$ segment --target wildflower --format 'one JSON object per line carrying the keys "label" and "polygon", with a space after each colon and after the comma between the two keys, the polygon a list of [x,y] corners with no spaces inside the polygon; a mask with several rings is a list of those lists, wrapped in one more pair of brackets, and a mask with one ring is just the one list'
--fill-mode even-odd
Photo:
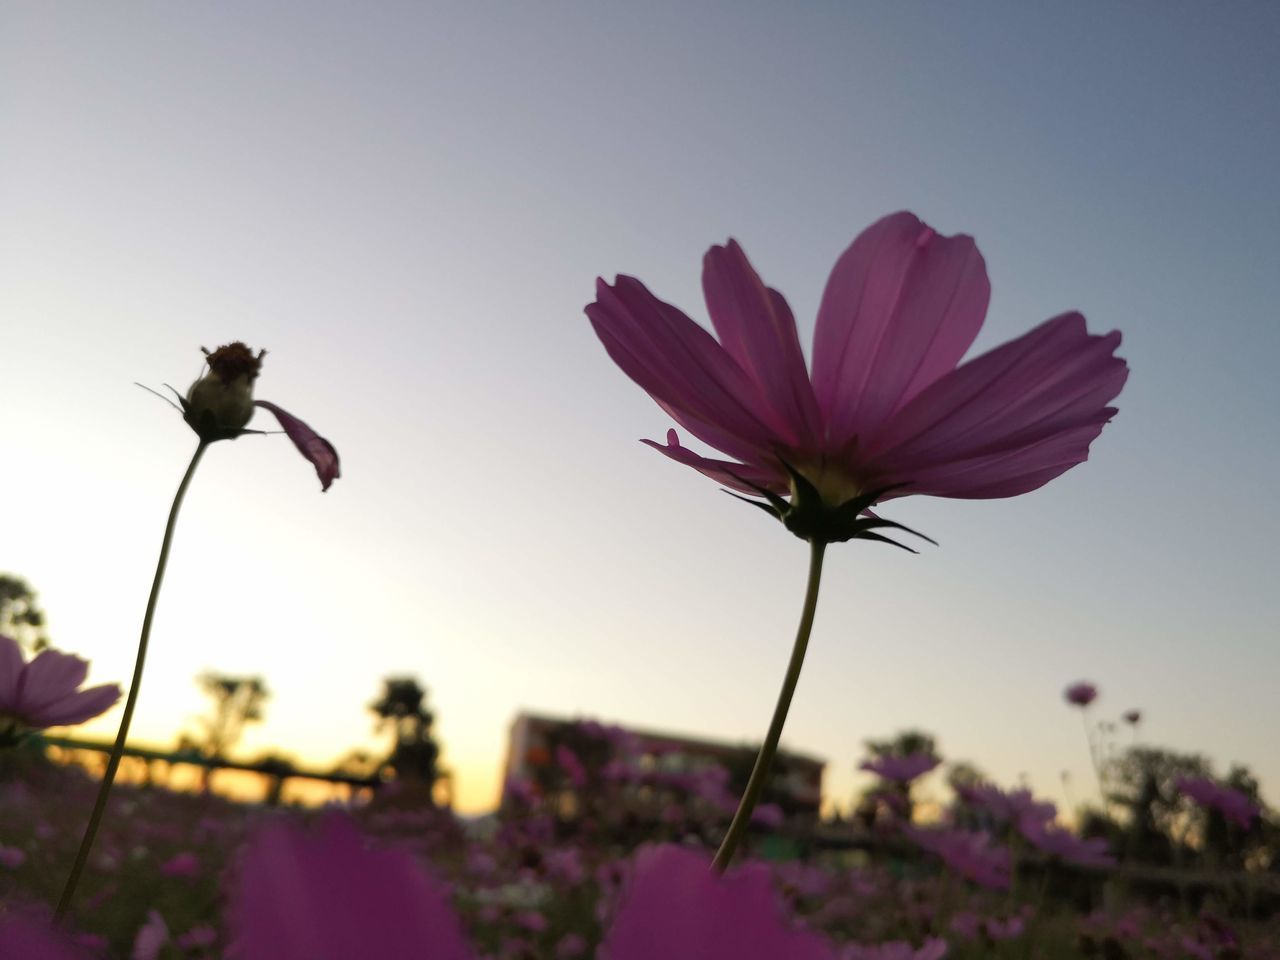
{"label": "wildflower", "polygon": [[147,920],[137,932],[130,960],[158,960],[162,949],[170,940],[170,932],[162,914],[153,909],[148,912]]}
{"label": "wildflower", "polygon": [[471,960],[473,954],[464,941],[459,923],[448,903],[448,890],[430,877],[405,851],[366,849],[353,822],[337,813],[326,816],[313,833],[281,821],[262,828],[246,843],[234,874],[227,913],[231,939],[227,960],[349,960],[354,957],[391,957],[428,956],[435,960]]}
{"label": "wildflower", "polygon": [[1068,686],[1064,692],[1064,698],[1069,704],[1083,708],[1088,706],[1098,697],[1098,691],[1095,685],[1081,681]]}
{"label": "wildflower", "polygon": [[209,370],[191,385],[185,398],[180,398],[185,420],[204,443],[237,438],[247,433],[260,432],[246,429],[256,407],[264,408],[275,416],[286,434],[305,458],[312,463],[325,491],[340,476],[338,455],[333,446],[303,422],[271,402],[253,399],[253,385],[259,373],[265,350],[254,354],[244,343],[236,341],[212,351],[204,350]]}
{"label": "wildflower", "polygon": [[1122,715],[1122,719],[1131,726],[1136,726],[1141,722],[1142,716],[1142,712],[1136,709],[1127,711]]}
{"label": "wildflower", "polygon": [[1127,377],[1126,363],[1113,355],[1121,334],[1089,335],[1080,313],[1061,314],[1002,346],[958,366],[983,324],[990,291],[983,260],[970,236],[943,237],[908,212],[884,217],[861,234],[836,262],[819,308],[810,374],[806,369],[792,313],[782,295],[764,285],[735,241],[711,248],[703,260],[703,287],[717,340],[678,309],[657,299],[638,279],[620,275],[612,286],[599,279],[596,299],[585,311],[613,360],[690,434],[735,459],[708,459],[684,447],[673,429],[664,444],[645,443],[739,492],[763,494],[768,508],[804,539],[884,539],[875,531],[889,525],[859,516],[876,502],[910,494],[972,499],[1008,497],[1034,490],[1087,458],[1089,446],[1116,411],[1106,404],[1119,393]]}
{"label": "wildflower", "polygon": [[50,928],[48,922],[26,917],[16,913],[0,914],[0,957],[27,960],[86,960],[86,954],[59,932]]}
{"label": "wildflower", "polygon": [[927,829],[908,827],[903,831],[914,843],[940,857],[948,867],[981,886],[991,889],[1009,889],[1011,875],[1011,858],[1008,849],[993,844],[991,834],[943,828]]}
{"label": "wildflower", "polygon": [[42,729],[47,727],[79,724],[103,713],[119,700],[121,692],[117,684],[102,685],[82,690],[78,689],[87,677],[88,662],[76,656],[48,649],[41,651],[27,664],[16,641],[0,634],[0,739],[14,735],[18,728]]}
{"label": "wildflower", "polygon": [[637,857],[633,875],[599,953],[600,960],[760,960],[834,960],[834,949],[823,937],[811,932],[791,929],[783,923],[779,902],[766,867],[750,863],[722,876],[708,870],[708,858],[699,852],[669,845],[644,849]]}
{"label": "wildflower", "polygon": [[1203,808],[1216,810],[1229,820],[1243,829],[1249,829],[1253,821],[1260,813],[1259,805],[1242,792],[1219,784],[1207,778],[1199,777],[1179,777],[1175,783],[1178,791],[1191,798]]}
{"label": "wildflower", "polygon": [[917,753],[904,756],[884,756],[864,761],[860,765],[861,770],[872,772],[882,778],[896,783],[907,784],[937,767],[941,761],[937,758],[925,753]]}
{"label": "wildflower", "polygon": [[1115,865],[1116,859],[1110,852],[1107,841],[1102,837],[1080,838],[1067,830],[1055,827],[1051,823],[1027,817],[1018,822],[1019,831],[1031,844],[1045,853],[1064,862],[1084,867],[1097,868]]}

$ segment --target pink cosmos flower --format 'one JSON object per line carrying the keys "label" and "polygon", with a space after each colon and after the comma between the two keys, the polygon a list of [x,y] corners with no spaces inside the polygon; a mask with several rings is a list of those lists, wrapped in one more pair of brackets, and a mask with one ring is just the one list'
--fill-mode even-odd
{"label": "pink cosmos flower", "polygon": [[17,642],[0,634],[0,731],[7,720],[32,729],[79,724],[103,713],[119,700],[121,692],[117,684],[102,685],[83,690],[78,689],[87,677],[88,662],[76,656],[45,649],[27,663]]}
{"label": "pink cosmos flower", "polygon": [[751,863],[720,875],[710,871],[710,857],[698,851],[666,845],[642,850],[635,860],[635,869],[616,916],[600,950],[599,960],[791,960],[834,960],[834,947],[819,934],[790,928],[784,923],[778,898],[772,885],[767,867]]}
{"label": "pink cosmos flower", "polygon": [[1176,781],[1176,788],[1182,793],[1192,798],[1197,804],[1207,809],[1216,809],[1225,817],[1243,829],[1249,829],[1254,819],[1260,815],[1260,806],[1242,792],[1219,784],[1209,779],[1198,777],[1193,778],[1181,777]]}
{"label": "pink cosmos flower", "polygon": [[205,443],[235,438],[254,431],[245,428],[257,406],[272,412],[296,448],[314,467],[325,491],[340,474],[339,459],[334,447],[305,423],[271,402],[253,399],[253,385],[258,375],[265,350],[255,355],[244,343],[237,341],[210,352],[205,349],[208,371],[191,386],[186,397],[179,397],[185,420]]}
{"label": "pink cosmos flower", "polygon": [[990,834],[983,832],[972,832],[955,829],[926,829],[907,827],[903,832],[916,844],[940,857],[948,867],[981,886],[991,889],[1008,889],[1011,877],[1011,857],[1008,849],[994,844]]}
{"label": "pink cosmos flower", "polygon": [[355,957],[429,957],[433,960],[472,960],[473,956],[448,901],[448,890],[434,880],[405,851],[366,849],[355,825],[342,814],[328,814],[312,833],[288,822],[276,822],[259,830],[243,847],[231,887],[227,916],[232,941],[227,953],[228,960],[350,960]]}
{"label": "pink cosmos flower", "polygon": [[1097,868],[1114,865],[1116,861],[1105,838],[1081,838],[1067,830],[1056,827],[1050,823],[1032,818],[1024,818],[1018,824],[1019,832],[1034,846],[1045,853],[1062,861],[1084,867]]}
{"label": "pink cosmos flower", "polygon": [[[636,278],[620,275],[612,285],[598,279],[597,298],[585,311],[611,358],[683,428],[733,460],[708,459],[683,446],[675,430],[668,431],[666,445],[644,442],[735,490],[772,496],[793,493],[791,507],[769,500],[794,533],[814,539],[787,515],[800,495],[814,493],[828,511],[846,504],[855,517],[876,502],[912,493],[955,498],[1007,498],[1036,489],[1087,458],[1090,444],[1117,410],[1107,405],[1120,392],[1128,373],[1125,361],[1114,356],[1121,334],[1090,335],[1080,313],[1063,313],[1004,345],[960,365],[982,326],[990,294],[985,264],[970,236],[943,237],[908,212],[885,217],[860,234],[835,263],[818,311],[809,372],[790,309],[781,294],[764,285],[736,241],[710,248],[703,261],[703,290],[717,339],[675,307],[658,299]],[[834,536],[819,534],[825,541],[867,535],[865,526]]]}
{"label": "pink cosmos flower", "polygon": [[883,756],[864,761],[860,765],[860,769],[874,773],[884,779],[898,783],[909,783],[938,766],[941,761],[937,758],[925,753],[917,753],[904,756]]}
{"label": "pink cosmos flower", "polygon": [[1069,704],[1081,707],[1085,707],[1091,704],[1098,697],[1098,691],[1095,685],[1082,681],[1068,686],[1064,692],[1064,698]]}
{"label": "pink cosmos flower", "polygon": [[71,943],[62,933],[52,930],[48,922],[26,917],[16,913],[0,914],[0,957],[27,960],[86,960],[86,954]]}

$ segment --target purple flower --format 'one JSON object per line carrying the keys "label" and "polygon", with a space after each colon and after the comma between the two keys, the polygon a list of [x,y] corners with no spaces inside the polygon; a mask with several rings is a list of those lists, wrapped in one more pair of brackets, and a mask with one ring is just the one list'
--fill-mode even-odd
{"label": "purple flower", "polygon": [[627,276],[597,283],[597,298],[585,311],[612,359],[682,427],[732,460],[708,459],[683,446],[672,429],[665,445],[644,441],[669,456],[738,491],[780,494],[803,492],[806,483],[828,509],[868,498],[865,505],[910,493],[959,498],[1008,498],[1037,488],[1087,458],[1089,446],[1116,411],[1106,404],[1120,392],[1129,371],[1115,353],[1121,334],[1089,335],[1080,313],[1061,314],[1013,341],[960,365],[983,323],[989,296],[985,264],[970,236],[943,237],[908,212],[883,218],[859,235],[837,261],[820,302],[809,374],[792,314],[782,295],[764,285],[736,241],[710,248],[703,261],[703,290],[717,339],[676,308],[658,299],[637,279]]}
{"label": "purple flower", "polygon": [[13,913],[0,915],[0,957],[27,960],[85,960],[86,954],[59,933],[52,930],[47,921],[43,922]]}
{"label": "purple flower", "polygon": [[907,827],[903,832],[916,844],[940,857],[948,867],[981,886],[993,889],[1008,889],[1011,876],[1011,858],[1008,849],[993,844],[990,834],[983,832],[971,832],[954,829],[926,829]]}
{"label": "purple flower", "polygon": [[1069,704],[1081,707],[1085,707],[1091,704],[1098,696],[1098,691],[1095,685],[1082,681],[1068,686],[1064,692],[1064,698]]}
{"label": "purple flower", "polygon": [[0,634],[0,736],[7,721],[34,729],[82,723],[106,711],[120,699],[120,687],[115,684],[102,685],[82,690],[78,689],[87,677],[88,662],[76,656],[46,649],[26,663],[17,641]]}
{"label": "purple flower", "polygon": [[939,766],[940,760],[927,753],[916,753],[904,756],[885,756],[863,761],[860,765],[861,770],[872,772],[884,779],[898,783],[908,783]]}
{"label": "purple flower", "polygon": [[1019,821],[1018,830],[1031,844],[1045,853],[1062,861],[1084,867],[1099,868],[1114,865],[1116,861],[1114,856],[1110,853],[1107,841],[1103,838],[1081,838],[1067,830],[1055,827],[1051,823],[1027,817]]}
{"label": "purple flower", "polygon": [[1178,791],[1190,797],[1202,807],[1219,811],[1223,816],[1243,829],[1248,829],[1255,818],[1261,814],[1259,805],[1242,792],[1216,783],[1210,779],[1197,777],[1193,778],[1181,777],[1175,782]]}
{"label": "purple flower", "polygon": [[710,871],[710,857],[697,851],[666,845],[642,850],[636,859],[635,869],[616,916],[599,952],[599,960],[791,960],[834,960],[834,949],[827,940],[815,933],[793,929],[786,925],[767,868],[754,863],[731,870],[722,876]]}
{"label": "purple flower", "polygon": [[434,960],[470,960],[474,956],[463,937],[459,923],[448,902],[448,892],[403,851],[367,849],[353,823],[342,814],[328,814],[313,833],[281,821],[260,829],[243,848],[231,887],[227,915],[232,942],[227,952],[228,960],[349,960],[354,957],[430,957]]}
{"label": "purple flower", "polygon": [[338,456],[334,447],[305,423],[271,402],[253,399],[253,385],[259,373],[265,351],[254,354],[244,343],[237,341],[206,352],[208,371],[190,387],[185,398],[180,398],[185,420],[205,443],[236,438],[252,431],[245,429],[256,407],[264,408],[273,414],[297,449],[314,467],[325,491],[340,474]]}

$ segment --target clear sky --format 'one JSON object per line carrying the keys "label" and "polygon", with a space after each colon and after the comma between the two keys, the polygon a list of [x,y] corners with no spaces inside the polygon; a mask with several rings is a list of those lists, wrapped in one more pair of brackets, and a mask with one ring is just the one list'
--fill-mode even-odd
{"label": "clear sky", "polygon": [[[38,588],[57,645],[92,658],[94,680],[127,679],[165,513],[195,439],[170,408],[132,384],[187,386],[200,370],[199,348],[237,339],[270,350],[257,393],[308,421],[338,446],[345,473],[328,494],[282,436],[217,444],[197,474],[180,525],[135,726],[137,740],[165,743],[203,707],[191,678],[202,669],[265,675],[275,695],[245,754],[273,745],[321,765],[372,739],[367,705],[387,672],[415,672],[429,688],[464,810],[494,801],[508,723],[520,707],[747,741],[763,736],[800,608],[806,545],[636,440],[664,435],[669,419],[609,361],[582,314],[597,275],[632,274],[699,319],[701,253],[732,235],[794,307],[806,345],[827,271],[854,234],[885,213],[909,208],[944,233],[972,233],[986,258],[994,292],[979,351],[1074,307],[1099,331],[1121,328],[1132,376],[1089,462],[1035,493],[1008,501],[897,500],[889,514],[942,542],[917,557],[863,543],[832,548],[811,651],[783,742],[828,759],[828,796],[848,800],[863,739],[913,724],[935,732],[947,757],[971,759],[1005,784],[1024,774],[1051,796],[1068,769],[1083,794],[1091,778],[1079,722],[1060,701],[1063,685],[1087,677],[1102,687],[1099,717],[1143,707],[1150,741],[1254,765],[1274,803],[1280,799],[1277,541],[1280,147],[1280,8],[1271,3],[535,3],[0,3],[0,282],[3,535],[0,565]],[[108,735],[118,710],[91,728]]]}

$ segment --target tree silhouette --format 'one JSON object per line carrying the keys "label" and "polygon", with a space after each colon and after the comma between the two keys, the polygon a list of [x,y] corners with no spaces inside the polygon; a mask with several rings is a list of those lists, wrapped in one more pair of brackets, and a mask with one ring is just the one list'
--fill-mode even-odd
{"label": "tree silhouette", "polygon": [[1175,783],[1181,777],[1209,777],[1211,773],[1209,761],[1199,754],[1180,754],[1173,751],[1150,747],[1133,747],[1110,763],[1107,781],[1114,787],[1110,800],[1128,811],[1128,837],[1125,842],[1129,856],[1146,862],[1169,863],[1179,858],[1198,819],[1195,803],[1179,792]]}
{"label": "tree silhouette", "polygon": [[45,616],[38,603],[36,593],[23,578],[8,574],[0,574],[0,633],[12,638],[32,651],[42,650],[50,644],[45,631]]}
{"label": "tree silhouette", "polygon": [[[263,720],[263,707],[271,695],[261,677],[238,677],[205,672],[196,677],[196,682],[213,703],[211,714],[201,719],[203,734],[199,747],[206,759],[216,761],[224,758],[239,741],[246,725]],[[205,790],[209,787],[210,769],[206,768],[203,779]]]}
{"label": "tree silhouette", "polygon": [[394,769],[397,778],[424,785],[429,792],[441,775],[438,764],[440,749],[432,734],[434,715],[425,705],[427,691],[414,677],[389,677],[384,679],[383,694],[368,707],[378,717],[377,726],[378,731],[390,729],[393,736],[393,747],[385,763]]}

